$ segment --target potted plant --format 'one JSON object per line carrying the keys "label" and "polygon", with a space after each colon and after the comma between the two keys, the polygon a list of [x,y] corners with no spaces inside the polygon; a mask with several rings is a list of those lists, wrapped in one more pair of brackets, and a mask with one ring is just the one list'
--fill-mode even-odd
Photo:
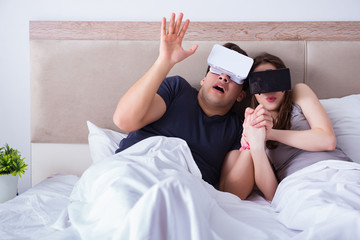
{"label": "potted plant", "polygon": [[0,149],[0,203],[4,202],[16,196],[17,192],[18,176],[21,178],[28,166],[24,161],[25,158],[23,158],[18,150],[11,148],[7,143],[2,147]]}

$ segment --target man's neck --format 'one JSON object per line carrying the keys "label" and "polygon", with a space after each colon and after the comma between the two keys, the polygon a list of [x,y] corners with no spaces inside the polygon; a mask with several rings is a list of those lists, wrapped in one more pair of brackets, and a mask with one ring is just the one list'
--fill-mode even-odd
{"label": "man's neck", "polygon": [[213,116],[218,115],[222,116],[227,114],[230,110],[230,108],[222,107],[223,108],[209,106],[204,102],[199,93],[197,99],[198,97],[198,102],[200,106],[203,111],[208,117],[212,117]]}

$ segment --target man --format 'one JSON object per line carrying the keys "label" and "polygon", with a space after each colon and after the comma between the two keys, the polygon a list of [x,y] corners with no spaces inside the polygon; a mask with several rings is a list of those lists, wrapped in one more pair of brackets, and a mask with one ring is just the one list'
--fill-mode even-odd
{"label": "man", "polygon": [[[188,50],[182,49],[182,41],[189,25],[189,19],[181,27],[183,16],[182,12],[176,20],[174,12],[171,16],[169,26],[166,30],[166,19],[162,18],[160,47],[158,58],[148,71],[125,93],[119,101],[113,117],[114,123],[121,129],[129,132],[129,136],[120,142],[118,152],[148,137],[158,135],[181,138],[186,141],[201,172],[204,180],[215,186],[219,183],[220,171],[225,158],[228,168],[238,159],[242,129],[240,118],[230,111],[235,102],[240,102],[246,95],[241,85],[231,81],[229,76],[223,73],[216,74],[209,71],[201,82],[201,87],[199,91],[191,87],[189,83],[179,76],[165,78],[173,66],[195,53],[198,46],[194,45]],[[269,123],[269,115],[261,113],[254,123],[263,126]]]}

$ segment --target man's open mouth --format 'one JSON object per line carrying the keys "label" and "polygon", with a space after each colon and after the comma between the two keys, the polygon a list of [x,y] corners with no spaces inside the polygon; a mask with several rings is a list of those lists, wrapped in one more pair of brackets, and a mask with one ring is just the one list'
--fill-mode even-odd
{"label": "man's open mouth", "polygon": [[221,86],[217,85],[213,87],[215,89],[223,93],[225,92],[224,88]]}

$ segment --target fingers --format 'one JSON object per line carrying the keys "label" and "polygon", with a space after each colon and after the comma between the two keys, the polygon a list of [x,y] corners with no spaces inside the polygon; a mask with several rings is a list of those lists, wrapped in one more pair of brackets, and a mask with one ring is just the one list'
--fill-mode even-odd
{"label": "fingers", "polygon": [[260,104],[255,108],[254,113],[254,115],[259,116],[265,113],[266,112],[268,112],[264,107],[262,104]]}
{"label": "fingers", "polygon": [[247,144],[247,142],[245,138],[244,139],[244,135],[241,139],[241,146],[246,146]]}
{"label": "fingers", "polygon": [[254,113],[254,109],[253,109],[249,107],[247,107],[245,111],[245,118],[246,118],[252,114]]}
{"label": "fingers", "polygon": [[182,42],[189,25],[190,20],[186,20],[182,26],[183,16],[181,12],[175,21],[175,13],[172,13],[170,19],[168,28],[166,25],[166,18],[162,18],[161,35],[160,53],[159,56],[160,58],[175,64],[194,54],[198,47],[195,43],[192,47],[185,51],[182,46]]}
{"label": "fingers", "polygon": [[[251,123],[249,123],[253,126],[261,124],[265,124],[263,123],[267,121],[273,122],[272,121],[272,117],[268,115],[264,114],[257,116],[256,115],[252,115]],[[263,126],[265,125],[261,125]]]}
{"label": "fingers", "polygon": [[255,149],[260,149],[263,147],[266,137],[266,132],[264,127],[256,127],[251,125],[251,120],[252,116],[247,117],[244,122],[243,134],[241,140],[241,149],[243,150],[247,149],[249,150],[255,147]]}
{"label": "fingers", "polygon": [[169,27],[168,29],[168,33],[166,34],[173,34],[175,29],[174,25],[175,19],[175,13],[172,13],[170,19]]}
{"label": "fingers", "polygon": [[270,119],[269,117],[265,117],[263,114],[262,116],[258,117],[252,121],[251,125],[257,128],[265,127],[266,129],[267,130],[272,129],[273,125],[273,120],[270,116]]}
{"label": "fingers", "polygon": [[[182,23],[183,15],[184,14],[180,13],[176,21],[175,30],[174,29],[174,34],[178,34]],[[189,20],[186,20],[183,27],[183,30],[186,25],[186,29],[189,24]]]}
{"label": "fingers", "polygon": [[250,145],[246,138],[245,134],[242,134],[242,137],[240,143],[241,143],[241,147],[240,147],[239,151],[248,150],[250,150]]}
{"label": "fingers", "polygon": [[194,45],[190,48],[190,49],[186,51],[187,55],[189,56],[193,54],[194,54],[198,47],[198,45],[196,44]]}
{"label": "fingers", "polygon": [[166,18],[163,17],[162,22],[162,26],[161,30],[162,34],[170,35],[174,34],[183,38],[186,32],[190,22],[188,19],[184,22],[183,26],[181,28],[183,17],[183,13],[180,13],[175,22],[175,17],[176,17],[175,13],[172,13],[170,17],[169,28],[168,26],[168,30],[166,33]]}
{"label": "fingers", "polygon": [[[179,34],[180,37],[183,38],[186,32],[189,25],[190,21],[188,18],[184,23],[183,26],[180,31]],[[180,24],[179,27],[180,29]],[[176,32],[177,33],[179,30]],[[180,23],[181,25],[181,22]]]}
{"label": "fingers", "polygon": [[249,126],[250,124],[251,114],[248,114],[248,116],[245,116],[243,123],[243,127],[245,130],[246,126]]}
{"label": "fingers", "polygon": [[162,18],[161,31],[161,36],[167,35],[166,34],[166,18],[164,17]]}
{"label": "fingers", "polygon": [[254,111],[252,115],[251,125],[257,127],[266,127],[266,129],[271,129],[273,125],[273,119],[270,112],[263,107],[260,103]]}

